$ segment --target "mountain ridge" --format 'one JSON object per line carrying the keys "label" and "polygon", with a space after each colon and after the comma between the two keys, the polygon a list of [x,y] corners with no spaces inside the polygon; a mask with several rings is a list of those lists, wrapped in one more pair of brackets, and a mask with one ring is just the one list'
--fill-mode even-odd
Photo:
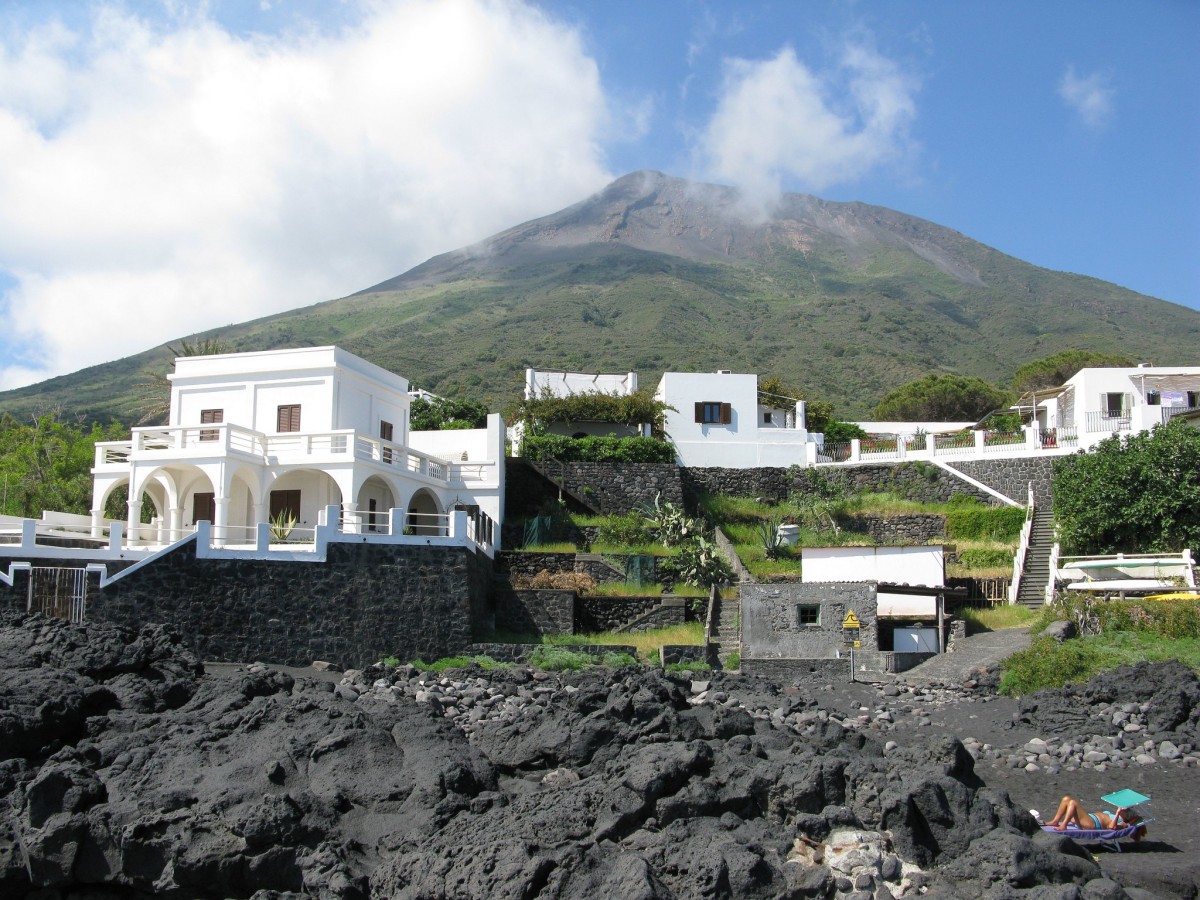
{"label": "mountain ridge", "polygon": [[[734,369],[782,376],[814,396],[834,401],[841,416],[864,415],[889,389],[930,372],[958,372],[1005,384],[1019,365],[1070,348],[1116,352],[1165,365],[1194,362],[1200,339],[1200,313],[1095,279],[1033,266],[940,225],[879,206],[788,193],[770,217],[748,215],[735,188],[699,184],[653,172],[634,172],[570,207],[499,232],[476,244],[435,256],[404,273],[341,298],[206,332],[237,350],[335,343],[440,394],[476,397],[500,409],[520,396],[525,365],[593,371],[638,371],[644,385],[653,385],[661,371]],[[168,366],[161,347],[0,395],[0,409],[20,413],[58,401],[95,418],[133,419],[137,373],[147,366]]]}

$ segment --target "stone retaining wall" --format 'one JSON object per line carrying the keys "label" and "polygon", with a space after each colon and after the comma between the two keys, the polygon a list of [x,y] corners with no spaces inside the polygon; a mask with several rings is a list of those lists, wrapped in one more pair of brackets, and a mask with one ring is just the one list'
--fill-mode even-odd
{"label": "stone retaining wall", "polygon": [[660,665],[664,668],[668,666],[684,663],[706,663],[706,648],[701,645],[662,645],[660,649]]}
{"label": "stone retaining wall", "polygon": [[246,559],[196,559],[194,543],[187,543],[89,596],[87,618],[137,628],[153,623],[170,623],[202,659],[216,661],[253,661],[302,666],[319,658],[357,669],[388,656],[432,659],[458,653],[490,625],[485,585],[490,581],[491,559],[466,548],[330,543],[325,563]]}
{"label": "stone retaining wall", "polygon": [[1035,496],[1039,504],[1049,504],[1052,498],[1052,471],[1053,459],[1049,457],[1016,457],[1012,458],[955,461],[947,464],[952,467],[998,491],[1023,506],[1027,502],[1029,482],[1033,482]]}
{"label": "stone retaining wall", "polygon": [[840,659],[756,658],[750,659],[743,656],[740,663],[740,672],[744,675],[762,677],[783,683],[793,679],[811,680],[816,679],[832,681],[848,681],[850,676],[850,667],[849,660],[845,658]]}
{"label": "stone retaining wall", "polygon": [[840,519],[839,523],[845,530],[867,534],[878,544],[925,544],[945,539],[945,516],[936,514],[908,514],[891,517],[865,516],[850,516]]}
{"label": "stone retaining wall", "polygon": [[506,582],[498,582],[494,585],[495,619],[495,630],[513,635],[534,635],[575,634],[576,594],[570,590],[541,589],[515,590]]}

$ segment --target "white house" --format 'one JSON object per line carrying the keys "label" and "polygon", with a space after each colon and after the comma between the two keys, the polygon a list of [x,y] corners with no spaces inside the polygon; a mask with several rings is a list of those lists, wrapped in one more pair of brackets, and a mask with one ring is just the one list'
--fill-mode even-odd
{"label": "white house", "polygon": [[[408,381],[335,346],[178,358],[171,376],[170,422],[164,427],[135,428],[129,441],[98,443],[93,471],[92,530],[97,537],[103,529],[105,504],[117,489],[125,488],[129,499],[125,535],[129,546],[172,543],[203,521],[211,522],[214,544],[253,544],[260,524],[292,522],[297,536],[311,535],[333,509],[340,517],[340,530],[369,537],[403,530],[418,535],[446,535],[452,509],[466,509],[481,521],[502,522],[504,433],[499,415],[491,415],[485,429],[437,432],[410,432]],[[151,525],[144,524],[143,502],[152,504]]]}
{"label": "white house", "polygon": [[1085,449],[1116,433],[1145,431],[1174,417],[1200,409],[1200,366],[1166,367],[1144,365],[1124,368],[1083,368],[1059,387],[1028,392],[1013,406],[1028,417],[1034,416],[1044,447],[1076,441],[1079,448]]}
{"label": "white house", "polygon": [[655,398],[667,404],[665,432],[676,449],[677,463],[682,466],[744,468],[775,466],[806,465],[812,452],[806,447],[814,441],[806,427],[804,401],[799,401],[790,409],[759,404],[757,375],[720,371],[715,373],[664,373],[658,385]]}

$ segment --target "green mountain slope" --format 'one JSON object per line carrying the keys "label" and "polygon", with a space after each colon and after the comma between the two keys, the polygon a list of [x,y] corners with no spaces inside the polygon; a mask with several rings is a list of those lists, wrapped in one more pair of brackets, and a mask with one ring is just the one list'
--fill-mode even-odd
{"label": "green mountain slope", "polygon": [[[638,371],[643,385],[654,385],[662,371],[730,369],[774,374],[836,404],[840,415],[864,415],[889,389],[932,371],[958,372],[1004,384],[1022,363],[1071,347],[1117,352],[1161,365],[1197,363],[1200,313],[1091,278],[1039,269],[935,224],[882,208],[789,194],[770,221],[750,221],[739,211],[733,190],[648,173],[633,173],[577,205],[498,234],[476,246],[436,257],[402,275],[348,297],[207,333],[241,350],[335,343],[438,393],[482,398],[498,409],[519,397],[525,365],[588,371]],[[0,395],[0,408],[20,413],[54,401],[95,416],[133,417],[136,371],[149,364],[166,367],[166,353],[156,350]]]}

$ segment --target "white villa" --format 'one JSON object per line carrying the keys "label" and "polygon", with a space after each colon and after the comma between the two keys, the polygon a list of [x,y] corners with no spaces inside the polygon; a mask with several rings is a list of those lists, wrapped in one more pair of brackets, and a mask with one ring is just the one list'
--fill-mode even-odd
{"label": "white villa", "polygon": [[[470,513],[473,531],[483,522],[491,546],[491,523],[502,521],[504,433],[499,415],[490,415],[486,429],[430,432],[410,432],[408,381],[339,348],[331,346],[178,358],[174,364],[168,425],[133,429],[131,440],[97,444],[91,519],[91,536],[100,538],[110,526],[103,513],[112,494],[124,487],[130,500],[123,530],[126,548],[170,545],[208,521],[214,547],[256,546],[267,528],[274,539],[311,540],[318,527],[363,537],[448,536],[456,510]],[[144,515],[143,503],[153,505],[151,516]]]}
{"label": "white villa", "polygon": [[757,375],[719,371],[715,373],[664,373],[658,385],[655,398],[671,407],[666,413],[665,432],[675,447],[678,465],[689,467],[709,466],[739,468],[803,464],[816,453],[815,437],[806,430],[805,401],[798,401],[791,409],[759,404]]}

